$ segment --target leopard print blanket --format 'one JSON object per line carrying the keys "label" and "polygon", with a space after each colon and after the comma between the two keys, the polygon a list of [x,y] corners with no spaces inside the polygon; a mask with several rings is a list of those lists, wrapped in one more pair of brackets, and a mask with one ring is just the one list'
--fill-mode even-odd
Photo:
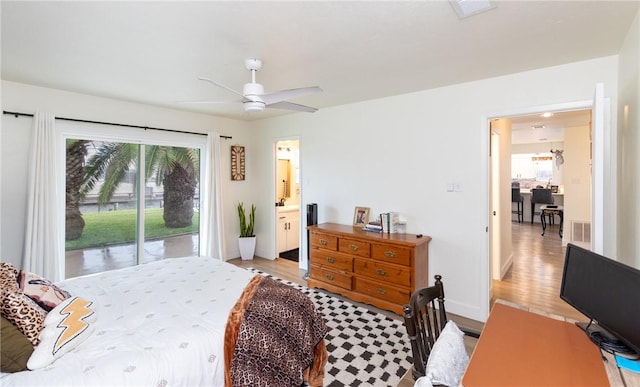
{"label": "leopard print blanket", "polygon": [[226,386],[299,386],[306,382],[309,386],[322,386],[324,369],[328,356],[323,337],[327,329],[324,321],[309,298],[301,292],[285,284],[267,277],[256,275],[250,282],[229,315],[225,335],[225,371]]}

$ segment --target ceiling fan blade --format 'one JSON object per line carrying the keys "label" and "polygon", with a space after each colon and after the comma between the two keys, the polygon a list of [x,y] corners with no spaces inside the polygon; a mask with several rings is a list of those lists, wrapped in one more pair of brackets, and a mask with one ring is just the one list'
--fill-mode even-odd
{"label": "ceiling fan blade", "polygon": [[260,98],[268,105],[302,96],[320,92],[324,91],[319,87],[315,86],[313,87],[308,87],[286,90],[270,93],[260,95]]}
{"label": "ceiling fan blade", "polygon": [[241,93],[227,86],[207,78],[201,77],[200,77],[197,79],[212,83],[213,84],[216,86],[223,88],[231,92],[244,98],[246,97]]}
{"label": "ceiling fan blade", "polygon": [[285,101],[280,101],[282,102],[278,102],[271,104],[267,104],[266,107],[270,108],[274,108],[290,110],[306,112],[308,112],[312,113],[318,110],[319,109],[303,105],[293,103]]}

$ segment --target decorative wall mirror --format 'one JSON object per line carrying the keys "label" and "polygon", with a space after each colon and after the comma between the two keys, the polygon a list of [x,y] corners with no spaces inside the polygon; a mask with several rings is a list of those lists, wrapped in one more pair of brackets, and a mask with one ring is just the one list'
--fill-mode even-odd
{"label": "decorative wall mirror", "polygon": [[234,181],[238,181],[245,180],[245,146],[231,146],[231,179]]}

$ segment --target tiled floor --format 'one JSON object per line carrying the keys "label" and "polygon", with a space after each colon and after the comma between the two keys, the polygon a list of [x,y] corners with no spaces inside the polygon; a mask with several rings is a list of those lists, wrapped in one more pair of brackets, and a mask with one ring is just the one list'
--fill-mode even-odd
{"label": "tiled floor", "polygon": [[[66,251],[66,261],[65,270],[66,278],[70,278],[79,276],[131,266],[136,264],[135,255],[135,244],[123,244],[80,250]],[[189,234],[158,240],[147,241],[144,246],[144,262],[150,262],[167,258],[198,255],[198,250],[199,238],[198,234]]]}

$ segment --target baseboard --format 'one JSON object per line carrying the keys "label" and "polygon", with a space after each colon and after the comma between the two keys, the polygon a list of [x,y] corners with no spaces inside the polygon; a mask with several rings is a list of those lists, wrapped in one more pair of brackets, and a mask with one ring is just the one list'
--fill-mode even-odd
{"label": "baseboard", "polygon": [[511,253],[509,257],[500,270],[500,276],[499,280],[502,280],[506,274],[510,269],[513,264],[513,253]]}

